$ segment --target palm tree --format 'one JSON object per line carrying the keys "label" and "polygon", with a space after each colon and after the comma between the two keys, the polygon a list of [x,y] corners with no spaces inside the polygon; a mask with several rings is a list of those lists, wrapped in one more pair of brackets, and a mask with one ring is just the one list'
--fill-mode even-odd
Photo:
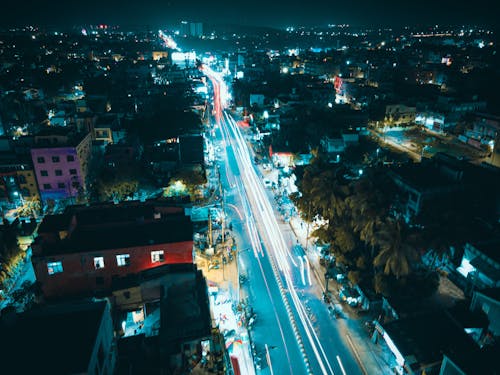
{"label": "palm tree", "polygon": [[373,261],[374,267],[383,267],[384,274],[389,275],[393,275],[398,279],[406,276],[411,273],[411,265],[417,258],[417,253],[416,246],[419,239],[417,234],[409,231],[409,229],[401,220],[391,219],[387,219],[383,227],[377,234],[377,241],[380,247],[380,251]]}

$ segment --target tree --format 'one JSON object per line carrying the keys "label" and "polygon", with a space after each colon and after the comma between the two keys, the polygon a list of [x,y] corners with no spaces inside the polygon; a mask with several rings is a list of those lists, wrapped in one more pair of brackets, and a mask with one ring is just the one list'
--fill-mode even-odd
{"label": "tree", "polygon": [[101,201],[114,200],[122,200],[129,196],[133,195],[138,190],[139,184],[140,171],[137,166],[130,165],[126,167],[104,168],[100,173],[96,184],[98,192],[99,198]]}
{"label": "tree", "polygon": [[385,222],[382,228],[377,235],[377,241],[380,247],[380,251],[373,261],[374,267],[383,267],[384,274],[388,275],[392,275],[399,279],[408,275],[411,273],[411,265],[417,258],[416,246],[418,241],[418,235],[410,230],[401,220],[389,218]]}

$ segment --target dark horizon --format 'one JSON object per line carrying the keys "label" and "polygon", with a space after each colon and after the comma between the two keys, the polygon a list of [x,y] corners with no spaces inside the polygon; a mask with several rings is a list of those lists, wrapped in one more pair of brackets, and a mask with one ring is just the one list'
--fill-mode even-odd
{"label": "dark horizon", "polygon": [[311,0],[306,7],[298,0],[267,2],[255,0],[246,4],[235,4],[226,0],[216,0],[208,3],[210,7],[206,6],[207,2],[196,0],[185,2],[150,0],[138,2],[128,2],[113,0],[104,3],[94,0],[89,0],[72,4],[62,0],[53,0],[47,3],[34,0],[28,0],[23,2],[11,2],[5,6],[0,18],[0,26],[45,25],[66,26],[81,24],[148,25],[155,26],[174,25],[183,19],[211,24],[235,24],[260,27],[283,28],[290,26],[306,26],[336,24],[347,24],[355,26],[378,27],[392,27],[422,25],[468,25],[495,26],[498,6],[490,0],[476,0],[471,6],[464,0],[456,1],[446,0],[438,2],[427,0],[423,0],[417,3],[410,3],[387,0],[375,2],[368,0],[359,0],[355,3],[343,3],[336,6],[325,0]]}

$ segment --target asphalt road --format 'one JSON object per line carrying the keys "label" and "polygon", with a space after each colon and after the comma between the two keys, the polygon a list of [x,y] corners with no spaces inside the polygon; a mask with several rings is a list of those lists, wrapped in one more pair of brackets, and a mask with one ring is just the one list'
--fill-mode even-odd
{"label": "asphalt road", "polygon": [[235,207],[227,210],[234,229],[240,237],[241,243],[248,244],[247,250],[240,253],[240,272],[248,275],[248,281],[243,287],[254,310],[257,314],[257,321],[251,333],[252,339],[265,362],[265,344],[269,349],[269,361],[272,365],[262,369],[262,374],[358,374],[362,373],[346,341],[347,332],[346,325],[332,316],[321,298],[322,290],[301,248],[295,246],[296,240],[289,226],[279,221],[271,192],[264,188],[260,174],[253,161],[253,155],[236,123],[224,109],[225,88],[221,78],[209,70],[204,69],[214,85],[215,117],[218,124],[216,136],[224,154],[219,156],[221,181],[225,195],[226,207]]}

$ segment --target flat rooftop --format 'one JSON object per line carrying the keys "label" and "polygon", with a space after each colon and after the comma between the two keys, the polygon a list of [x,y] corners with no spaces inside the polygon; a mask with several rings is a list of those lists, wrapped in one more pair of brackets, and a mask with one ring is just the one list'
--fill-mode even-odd
{"label": "flat rooftop", "polygon": [[39,255],[43,256],[115,249],[156,244],[173,243],[193,240],[193,227],[190,218],[185,216],[178,216],[173,218],[168,218],[152,222],[138,223],[127,223],[123,225],[90,227],[76,228],[69,237],[59,242],[42,244],[42,251]]}
{"label": "flat rooftop", "polygon": [[86,373],[105,308],[106,302],[80,302],[72,304],[54,305],[35,310],[15,316],[0,322],[0,346],[3,359],[1,366],[2,373],[9,374],[65,374]]}
{"label": "flat rooftop", "polygon": [[390,322],[383,325],[383,327],[407,362],[410,358],[414,358],[416,362],[412,368],[417,369],[421,365],[425,366],[431,364],[436,363],[442,360],[442,355],[445,354],[454,359],[459,358],[461,367],[462,365],[466,371],[471,366],[477,366],[477,360],[479,353],[479,349],[470,336],[444,312],[439,311],[420,315],[415,317],[402,319]]}

